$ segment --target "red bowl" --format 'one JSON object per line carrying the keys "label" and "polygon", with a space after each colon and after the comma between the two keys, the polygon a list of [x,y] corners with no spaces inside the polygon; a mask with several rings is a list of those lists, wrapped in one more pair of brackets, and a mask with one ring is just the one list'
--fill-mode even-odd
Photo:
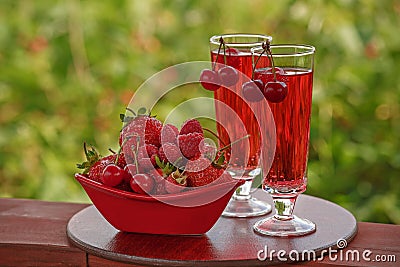
{"label": "red bowl", "polygon": [[196,189],[175,194],[153,196],[136,194],[107,186],[92,180],[80,174],[75,174],[75,177],[82,186],[95,206],[107,221],[117,229],[123,231],[129,232],[159,234],[202,234],[208,231],[216,223],[234,192],[243,182],[238,180],[202,187]]}

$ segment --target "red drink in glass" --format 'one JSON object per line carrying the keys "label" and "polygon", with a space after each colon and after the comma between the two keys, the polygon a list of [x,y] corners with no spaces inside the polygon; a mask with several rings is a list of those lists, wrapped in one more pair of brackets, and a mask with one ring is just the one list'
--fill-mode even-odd
{"label": "red drink in glass", "polygon": [[[307,160],[309,143],[310,121],[312,94],[313,75],[312,70],[306,69],[284,67],[279,69],[278,68],[277,79],[286,83],[288,89],[288,93],[283,102],[276,103],[268,102],[273,115],[275,123],[277,137],[276,142],[275,155],[270,169],[267,175],[265,175],[263,185],[266,189],[271,188],[287,191],[295,189],[298,191],[304,191],[307,183],[306,179]],[[273,80],[273,75],[270,68],[265,69],[257,69],[254,78],[263,80],[264,84]]]}
{"label": "red drink in glass", "polygon": [[262,234],[273,236],[299,236],[312,233],[316,230],[316,226],[313,222],[293,215],[297,196],[306,190],[307,182],[307,163],[309,143],[311,107],[313,80],[313,68],[315,47],[306,45],[271,45],[267,44],[261,48],[253,49],[253,60],[255,64],[254,79],[259,79],[266,85],[263,89],[264,96],[272,113],[276,131],[276,145],[274,155],[268,153],[269,147],[264,147],[262,153],[264,163],[273,160],[269,170],[264,169],[263,187],[273,198],[275,209],[275,215],[259,221],[254,226],[254,230]]}
{"label": "red drink in glass", "polygon": [[248,82],[252,75],[253,66],[251,48],[261,47],[263,43],[269,42],[273,39],[268,36],[256,34],[225,34],[227,35],[214,36],[210,38],[210,46],[212,65],[212,70],[217,72],[222,68],[229,66],[237,70],[239,77],[238,81],[234,85],[226,87],[222,86],[214,92],[217,127],[219,138],[219,148],[223,147],[229,144],[232,144],[227,154],[229,162],[227,170],[234,178],[247,180],[246,182],[236,190],[223,215],[230,217],[246,217],[263,215],[271,211],[271,206],[265,202],[253,198],[250,193],[253,179],[261,172],[260,159],[262,140],[260,123],[260,118],[259,114],[264,114],[264,110],[262,105],[249,105],[243,97],[242,90],[243,83]]}

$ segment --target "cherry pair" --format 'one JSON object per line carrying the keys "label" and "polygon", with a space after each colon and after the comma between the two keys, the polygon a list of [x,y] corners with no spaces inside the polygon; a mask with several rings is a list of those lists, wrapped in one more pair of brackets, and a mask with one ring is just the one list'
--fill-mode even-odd
{"label": "cherry pair", "polygon": [[218,90],[221,86],[230,87],[228,86],[233,86],[238,82],[239,76],[239,75],[236,69],[230,66],[225,66],[218,70],[218,72],[214,70],[206,69],[204,69],[201,73],[200,78],[200,82],[204,88],[211,91],[215,91]]}
{"label": "cherry pair", "polygon": [[[256,60],[253,65],[252,76],[251,81],[247,82],[242,85],[242,92],[245,99],[250,102],[256,102],[261,101],[263,97],[270,102],[274,103],[278,103],[283,101],[286,97],[288,93],[288,89],[286,83],[281,81],[278,81],[276,73],[278,72],[279,74],[284,75],[285,73],[283,69],[275,67],[275,66],[269,42],[264,42],[262,46],[263,50]],[[273,74],[273,81],[269,81],[264,85],[263,81],[259,79],[254,79],[255,70],[258,62],[261,57],[266,51],[271,67],[266,74]],[[272,73],[268,73],[270,69]]]}
{"label": "cherry pair", "polygon": [[[233,86],[237,83],[239,79],[239,75],[238,71],[234,68],[227,65],[226,54],[237,54],[240,52],[233,48],[226,49],[226,44],[221,36],[217,55],[216,59],[213,65],[212,70],[208,69],[203,70],[200,75],[200,82],[206,90],[215,91],[219,89],[222,86],[226,87]],[[225,66],[216,71],[216,64],[218,61],[218,57],[220,54],[222,46],[223,48],[223,53]]]}
{"label": "cherry pair", "polygon": [[257,102],[261,101],[263,97],[269,101],[273,103],[278,103],[283,101],[286,97],[288,93],[288,89],[286,83],[276,80],[267,82],[265,86],[263,81],[259,79],[255,79],[257,80],[252,80],[243,84],[242,88],[242,92],[245,99],[250,102]]}
{"label": "cherry pair", "polygon": [[114,187],[120,184],[124,181],[128,182],[132,190],[137,193],[145,194],[153,189],[154,185],[154,180],[149,175],[143,174],[138,173],[132,176],[131,173],[137,172],[135,164],[128,164],[123,168],[122,168],[115,164],[111,164],[106,166],[102,173],[101,178],[103,184]]}

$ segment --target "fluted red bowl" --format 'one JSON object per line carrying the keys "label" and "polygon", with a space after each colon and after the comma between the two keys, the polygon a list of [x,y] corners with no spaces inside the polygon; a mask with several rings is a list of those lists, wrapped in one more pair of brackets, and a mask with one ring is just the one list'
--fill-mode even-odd
{"label": "fluted red bowl", "polygon": [[117,229],[123,231],[129,232],[159,234],[203,234],[212,228],[222,213],[235,190],[243,183],[238,180],[234,180],[222,183],[198,188],[176,194],[171,194],[154,196],[137,194],[113,188],[92,180],[80,174],[75,174],[75,178],[80,183],[95,206],[107,221]]}

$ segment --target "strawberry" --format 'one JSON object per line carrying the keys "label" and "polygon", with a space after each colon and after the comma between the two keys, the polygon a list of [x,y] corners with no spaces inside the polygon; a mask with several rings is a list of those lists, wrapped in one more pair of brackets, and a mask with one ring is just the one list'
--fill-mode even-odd
{"label": "strawberry", "polygon": [[178,144],[181,151],[184,156],[189,159],[196,157],[197,157],[202,154],[201,153],[199,148],[199,144],[203,141],[204,137],[202,133],[194,132],[191,133],[178,135]]}
{"label": "strawberry", "polygon": [[102,182],[101,179],[102,174],[105,168],[109,165],[114,164],[116,157],[116,156],[117,155],[114,154],[101,158],[91,166],[88,172],[88,177],[93,180],[95,181]]}
{"label": "strawberry", "polygon": [[138,146],[139,148],[140,138],[138,137],[130,137],[125,140],[122,145],[122,149],[124,154],[125,160],[130,163],[135,161],[135,156],[137,152]]}
{"label": "strawberry", "polygon": [[230,175],[225,170],[225,161],[224,152],[220,156],[212,161],[209,159],[203,156],[195,160],[191,160],[186,164],[185,171],[187,175],[188,186],[194,187],[203,186],[211,183],[217,180],[223,182],[229,181]]}
{"label": "strawberry", "polygon": [[203,131],[202,126],[201,126],[199,121],[195,119],[190,119],[186,121],[183,124],[179,133],[181,135],[191,133],[201,133],[203,136]]}
{"label": "strawberry", "polygon": [[179,133],[178,128],[175,126],[171,124],[165,124],[162,129],[161,132],[160,140],[161,145],[165,144],[166,143],[176,143],[176,139]]}
{"label": "strawberry", "polygon": [[154,145],[150,144],[146,144],[144,145],[139,147],[138,152],[138,158],[142,158],[144,157],[151,158],[152,155],[157,154],[158,154],[158,148]]}
{"label": "strawberry", "polygon": [[89,149],[87,149],[86,143],[84,143],[84,152],[86,157],[86,161],[80,164],[76,164],[79,169],[83,169],[82,173],[88,176],[88,178],[98,182],[101,182],[101,176],[106,166],[110,165],[115,163],[117,155],[115,154],[109,155],[105,157],[101,157],[101,156],[93,146],[92,147],[91,145]]}
{"label": "strawberry", "polygon": [[[122,129],[120,133],[119,140],[119,145],[122,146],[124,142],[128,140],[132,140],[136,141],[135,138],[138,137],[140,138],[140,143],[143,144],[145,140],[141,137],[145,136],[145,128],[147,117],[143,116],[137,116],[139,117],[135,117],[131,118],[130,116],[127,120],[127,117],[123,117],[126,123]],[[136,145],[135,141],[132,145]]]}
{"label": "strawberry", "polygon": [[204,157],[200,157],[200,158],[193,160],[188,161],[185,167],[185,171],[188,172],[199,172],[206,169],[207,167],[211,165],[211,161],[208,159]]}
{"label": "strawberry", "polygon": [[158,153],[160,160],[165,162],[169,162],[173,164],[177,162],[178,159],[183,157],[177,145],[173,143],[164,143],[159,149]]}
{"label": "strawberry", "polygon": [[133,139],[134,144],[127,145],[130,150],[132,145],[136,145],[136,137],[140,138],[139,142],[141,145],[146,144],[151,144],[160,147],[160,139],[162,124],[159,120],[152,116],[144,114],[147,111],[143,108],[140,108],[137,114],[130,110],[134,116],[132,117],[126,116],[123,114],[120,115],[121,119],[125,124],[120,134],[119,141],[120,146],[129,139]]}
{"label": "strawberry", "polygon": [[140,172],[146,172],[153,168],[153,166],[154,166],[151,158],[145,157],[146,158],[142,158],[138,159],[138,164]]}
{"label": "strawberry", "polygon": [[165,188],[167,192],[171,194],[175,194],[180,192],[184,190],[187,185],[187,183],[186,176],[181,174],[178,169],[176,171],[170,174],[167,178],[165,184]]}
{"label": "strawberry", "polygon": [[119,151],[119,153],[117,157],[117,165],[122,168],[124,168],[125,167],[127,163],[126,162],[125,155],[123,151]]}
{"label": "strawberry", "polygon": [[201,171],[197,172],[187,172],[187,183],[189,187],[195,187],[204,186],[209,184],[218,179],[224,172],[224,170],[220,168],[216,168],[212,164],[205,169]]}
{"label": "strawberry", "polygon": [[145,135],[145,143],[148,144],[152,144],[158,147],[161,145],[160,140],[161,133],[162,127],[162,123],[157,119],[153,117],[148,117],[147,122],[146,120]]}

